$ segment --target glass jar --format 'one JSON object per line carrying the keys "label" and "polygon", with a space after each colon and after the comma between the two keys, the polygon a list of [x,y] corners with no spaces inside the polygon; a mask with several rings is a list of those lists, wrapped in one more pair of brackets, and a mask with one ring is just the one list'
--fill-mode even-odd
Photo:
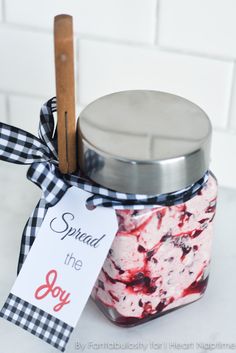
{"label": "glass jar", "polygon": [[[119,227],[111,248],[93,289],[92,296],[98,306],[111,321],[121,326],[131,326],[150,320],[201,298],[207,287],[211,255],[212,225],[215,213],[217,190],[217,180],[209,170],[209,161],[211,134],[211,124],[207,116],[198,106],[180,97],[166,93],[151,91],[126,91],[105,96],[88,105],[82,112],[78,123],[79,131],[79,159],[80,167],[85,174],[100,185],[118,192],[127,193],[127,200],[122,209],[116,209]],[[136,194],[138,201],[133,205],[129,205],[129,194]],[[152,204],[157,197],[160,202]],[[143,202],[145,196],[149,202]]]}

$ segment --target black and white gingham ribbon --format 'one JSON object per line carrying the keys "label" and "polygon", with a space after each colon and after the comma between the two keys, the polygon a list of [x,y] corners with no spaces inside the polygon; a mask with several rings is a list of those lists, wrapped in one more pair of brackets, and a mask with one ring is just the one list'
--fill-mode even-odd
{"label": "black and white gingham ribbon", "polygon": [[63,352],[65,349],[66,345],[73,330],[73,328],[57,318],[47,313],[33,305],[10,293],[0,313],[0,317],[2,317],[20,327],[28,331],[34,335],[45,341]]}
{"label": "black and white gingham ribbon", "polygon": [[[64,175],[60,173],[58,166],[57,141],[57,134],[53,114],[56,110],[56,99],[53,98],[43,105],[40,113],[39,134],[39,138],[21,129],[13,127],[4,123],[0,123],[0,160],[18,164],[30,164],[27,174],[27,178],[32,181],[42,189],[42,196],[27,222],[23,232],[19,259],[18,270],[20,270],[41,225],[48,208],[56,204],[61,198],[69,187],[76,186],[92,194],[87,201],[88,206],[95,206],[112,207],[116,209],[123,209],[127,208],[136,210],[161,205],[172,205],[185,202],[198,193],[208,179],[208,172],[196,183],[182,190],[173,193],[150,196],[145,195],[129,194],[117,192],[100,186],[87,179],[78,171],[76,175],[70,174]],[[0,314],[0,315],[33,333],[63,351],[68,340],[72,329],[67,325],[35,307],[10,294],[6,303]],[[23,315],[26,308],[32,323],[32,330],[27,325],[27,316]],[[87,158],[93,163],[93,156],[88,154]],[[45,323],[37,329],[35,323]]]}
{"label": "black and white gingham ribbon", "polygon": [[[76,175],[70,174],[62,175],[59,170],[58,165],[57,142],[57,135],[55,126],[53,113],[56,112],[56,98],[52,98],[42,106],[40,114],[39,133],[39,138],[38,138],[27,132],[0,122],[0,160],[21,164],[29,164],[30,166],[27,174],[27,178],[32,181],[42,189],[42,197],[35,208],[24,229],[22,240],[18,271],[20,269],[27,255],[44,218],[47,208],[56,204],[70,186],[76,186],[92,194],[87,201],[88,206],[95,206],[112,207],[116,209],[123,209],[127,208],[136,210],[157,205],[172,205],[185,202],[195,195],[202,187],[208,179],[208,172],[196,183],[182,190],[176,192],[151,196],[117,192],[103,187],[94,183],[90,180],[82,177],[79,170]],[[93,156],[86,156],[92,160]]]}

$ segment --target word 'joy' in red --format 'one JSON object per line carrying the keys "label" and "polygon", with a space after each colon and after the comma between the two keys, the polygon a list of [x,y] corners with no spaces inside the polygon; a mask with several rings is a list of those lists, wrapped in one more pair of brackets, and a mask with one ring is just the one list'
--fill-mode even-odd
{"label": "word 'joy' in red", "polygon": [[57,271],[53,269],[47,273],[46,278],[46,283],[38,287],[35,293],[35,298],[39,300],[41,300],[48,296],[50,294],[51,294],[53,298],[59,298],[59,303],[53,307],[53,310],[57,312],[61,310],[63,306],[69,303],[70,303],[69,296],[70,298],[70,293],[68,293],[60,287],[58,286],[54,286],[56,285],[57,275]]}

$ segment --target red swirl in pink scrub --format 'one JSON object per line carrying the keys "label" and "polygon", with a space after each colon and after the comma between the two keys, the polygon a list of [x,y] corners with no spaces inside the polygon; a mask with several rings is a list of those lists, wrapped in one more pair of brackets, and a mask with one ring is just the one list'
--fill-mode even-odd
{"label": "red swirl in pink scrub", "polygon": [[116,210],[119,223],[119,229],[92,293],[93,298],[109,319],[122,326],[130,326],[156,317],[168,311],[192,302],[200,298],[205,291],[207,285],[211,253],[212,233],[212,222],[215,214],[217,187],[215,178],[210,174],[208,181],[196,196],[184,203],[172,206],[158,207],[136,211],[132,210]]}

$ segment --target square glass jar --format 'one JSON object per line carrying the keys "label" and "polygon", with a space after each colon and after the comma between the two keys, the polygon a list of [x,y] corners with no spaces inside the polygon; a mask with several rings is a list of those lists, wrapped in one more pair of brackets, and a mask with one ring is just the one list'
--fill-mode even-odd
{"label": "square glass jar", "polygon": [[[123,199],[120,209],[116,209],[119,227],[113,243],[93,290],[92,296],[98,306],[111,321],[121,326],[131,326],[150,320],[182,306],[198,300],[206,290],[208,280],[211,255],[212,225],[215,213],[217,190],[217,180],[209,170],[210,149],[212,130],[210,120],[204,111],[193,103],[181,97],[163,92],[138,90],[120,92],[102,97],[91,103],[81,112],[78,122],[79,166],[86,178],[109,190],[109,195],[114,191],[114,197],[122,193]],[[112,206],[116,205],[115,199]]]}

